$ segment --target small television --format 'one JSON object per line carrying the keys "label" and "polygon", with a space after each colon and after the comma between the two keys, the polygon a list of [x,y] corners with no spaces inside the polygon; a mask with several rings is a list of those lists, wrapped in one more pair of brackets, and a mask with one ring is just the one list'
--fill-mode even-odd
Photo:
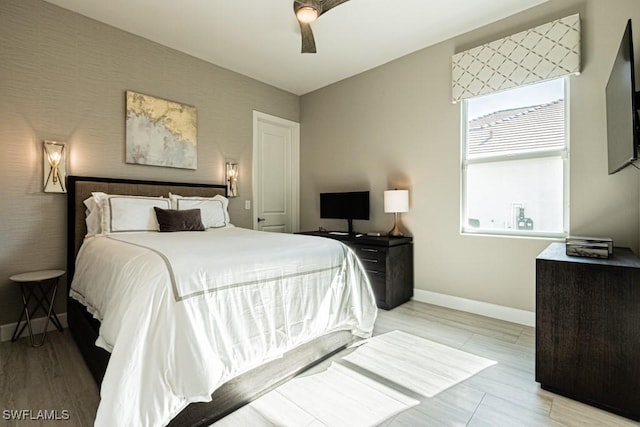
{"label": "small television", "polygon": [[632,28],[631,19],[629,18],[606,88],[607,137],[608,159],[608,174],[614,174],[638,159],[638,146],[640,142],[640,126],[637,108],[639,95],[636,91]]}
{"label": "small television", "polygon": [[325,193],[320,193],[320,217],[328,219],[346,219],[348,222],[348,233],[353,234],[353,220],[369,220],[370,207],[369,200],[369,191],[358,191],[356,192],[347,192]]}

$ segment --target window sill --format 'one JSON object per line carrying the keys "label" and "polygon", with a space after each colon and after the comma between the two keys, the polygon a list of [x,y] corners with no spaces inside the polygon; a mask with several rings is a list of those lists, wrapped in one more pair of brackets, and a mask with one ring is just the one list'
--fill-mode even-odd
{"label": "window sill", "polygon": [[564,242],[568,234],[569,233],[553,233],[531,232],[500,230],[466,230],[464,229],[459,233],[463,236],[489,237],[506,238],[511,238],[528,239]]}

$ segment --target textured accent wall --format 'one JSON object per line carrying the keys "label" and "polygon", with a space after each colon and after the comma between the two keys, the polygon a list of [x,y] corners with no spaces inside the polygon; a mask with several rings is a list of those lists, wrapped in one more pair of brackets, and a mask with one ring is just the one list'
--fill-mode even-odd
{"label": "textured accent wall", "polygon": [[[240,163],[242,178],[239,182],[240,198],[231,200],[230,213],[234,224],[252,227],[251,211],[243,210],[244,202],[251,194],[252,132],[252,111],[256,110],[299,122],[299,97],[262,83],[39,0],[0,0],[0,149],[2,164],[0,171],[0,325],[17,321],[21,307],[18,287],[7,279],[14,273],[39,269],[64,268],[66,241],[66,195],[42,193],[42,139],[66,141],[70,152],[69,172],[76,175],[106,176],[186,182],[223,183],[224,159],[233,159]],[[198,170],[189,170],[125,164],[125,90],[132,90],[196,106],[198,116]],[[58,312],[64,311],[65,292],[60,292],[56,306]]]}

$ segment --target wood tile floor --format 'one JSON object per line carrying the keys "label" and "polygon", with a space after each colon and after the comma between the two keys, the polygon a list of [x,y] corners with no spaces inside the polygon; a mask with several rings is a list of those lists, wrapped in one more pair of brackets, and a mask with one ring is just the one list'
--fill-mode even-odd
{"label": "wood tile floor", "polygon": [[[374,334],[400,330],[497,361],[497,365],[488,368],[467,380],[430,399],[423,399],[419,405],[381,422],[381,426],[629,426],[640,426],[639,423],[542,390],[534,380],[535,360],[535,334],[532,328],[413,301],[390,311],[380,311]],[[92,426],[100,395],[69,333],[66,329],[62,334],[56,331],[49,333],[43,347],[31,348],[27,337],[15,343],[7,342],[0,343],[0,426],[30,427],[35,426]],[[57,421],[13,421],[5,419],[5,410],[31,410],[33,417],[40,410],[63,412],[68,411],[69,419]],[[257,418],[238,425],[270,425],[256,413]],[[313,368],[306,376],[327,368],[328,361]],[[322,426],[314,421],[313,426]]]}

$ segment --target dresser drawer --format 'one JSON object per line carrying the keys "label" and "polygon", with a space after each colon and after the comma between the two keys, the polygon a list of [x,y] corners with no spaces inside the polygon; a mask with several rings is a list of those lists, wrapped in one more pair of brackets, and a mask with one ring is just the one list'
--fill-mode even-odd
{"label": "dresser drawer", "polygon": [[384,276],[386,269],[386,262],[377,260],[376,259],[360,258],[360,262],[366,271],[372,271],[380,273]]}
{"label": "dresser drawer", "polygon": [[386,269],[386,260],[379,260],[372,258],[365,258],[359,257],[360,261],[362,265],[366,271],[372,271],[380,273],[384,276]]}
{"label": "dresser drawer", "polygon": [[363,258],[367,258],[381,260],[385,261],[387,253],[387,249],[382,247],[366,246],[354,246],[355,251],[358,257]]}
{"label": "dresser drawer", "polygon": [[385,304],[386,288],[386,278],[384,273],[376,271],[370,270],[366,270],[366,273],[372,288],[376,301],[377,305]]}

